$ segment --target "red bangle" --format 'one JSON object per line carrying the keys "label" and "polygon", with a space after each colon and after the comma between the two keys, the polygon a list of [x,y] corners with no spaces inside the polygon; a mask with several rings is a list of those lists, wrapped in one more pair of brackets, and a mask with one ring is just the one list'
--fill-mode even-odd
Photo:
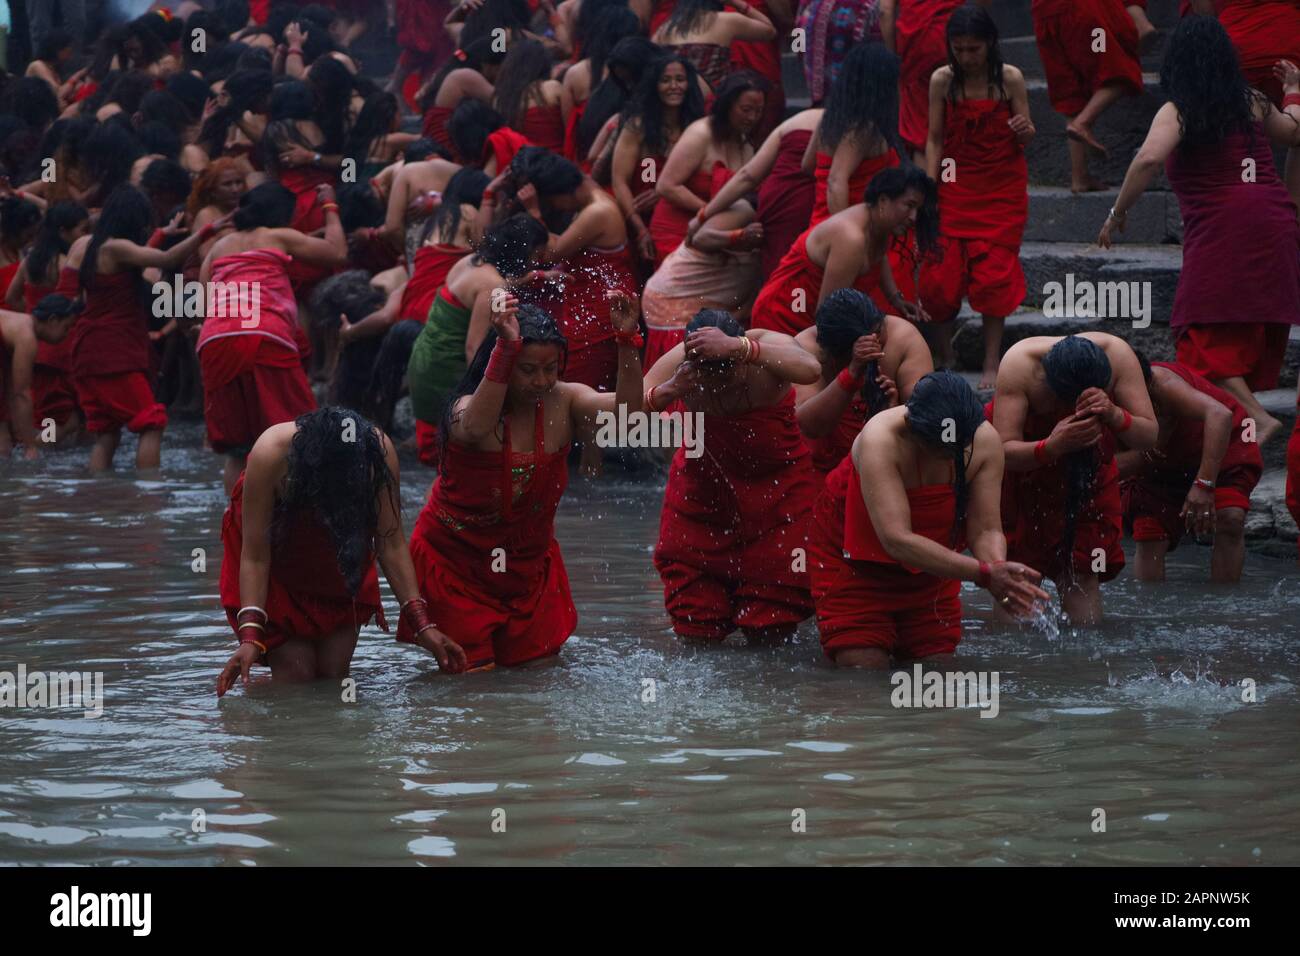
{"label": "red bangle", "polygon": [[522,347],[522,340],[508,340],[498,337],[490,358],[484,377],[490,381],[503,384],[508,382],[516,360]]}
{"label": "red bangle", "polygon": [[985,561],[980,561],[976,581],[978,586],[984,588],[988,588],[991,582],[991,567],[989,563]]}
{"label": "red bangle", "polygon": [[639,329],[630,331],[620,330],[615,331],[614,338],[617,343],[621,345],[627,345],[639,349],[644,346],[644,338]]}
{"label": "red bangle", "polygon": [[1124,417],[1122,425],[1116,430],[1119,432],[1127,431],[1132,425],[1133,417],[1127,409],[1121,409]]}
{"label": "red bangle", "polygon": [[1047,439],[1042,439],[1037,442],[1034,447],[1034,456],[1036,461],[1043,463],[1050,461],[1046,448]]}
{"label": "red bangle", "polygon": [[654,404],[654,394],[658,387],[657,385],[649,388],[645,394],[645,404],[648,409],[653,412],[657,412],[661,410]]}
{"label": "red bangle", "polygon": [[1282,109],[1284,110],[1291,106],[1300,106],[1300,93],[1292,93],[1285,96],[1282,102]]}
{"label": "red bangle", "polygon": [[852,394],[861,390],[865,384],[865,376],[855,378],[850,372],[848,367],[844,367],[838,375],[836,379],[837,384],[846,392]]}

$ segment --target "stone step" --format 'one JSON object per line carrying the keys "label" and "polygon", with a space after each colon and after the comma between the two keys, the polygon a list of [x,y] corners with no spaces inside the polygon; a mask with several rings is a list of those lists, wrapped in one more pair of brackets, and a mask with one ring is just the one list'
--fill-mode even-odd
{"label": "stone step", "polygon": [[[1032,35],[1034,31],[1031,9],[1031,0],[993,0],[990,11],[1002,37]],[[1168,29],[1176,25],[1179,20],[1179,0],[1147,0],[1147,16],[1157,28]]]}
{"label": "stone step", "polygon": [[[1087,242],[1027,242],[1022,245],[1020,255],[1028,289],[1025,307],[1042,309],[1053,291],[1063,300],[1074,290],[1076,296],[1084,288],[1080,283],[1145,283],[1138,288],[1141,299],[1128,307],[1133,312],[1137,305],[1146,305],[1152,325],[1168,323],[1182,261],[1181,247],[1174,245],[1117,244],[1107,251]],[[1136,316],[1110,318],[1111,324],[1130,324]],[[1108,292],[1109,286],[1094,290],[1099,298]],[[1110,309],[1099,301],[1097,308],[1104,312]]]}
{"label": "stone step", "polygon": [[[1024,239],[1028,242],[1077,242],[1095,237],[1116,200],[1119,190],[1074,194],[1066,187],[1031,186],[1029,190],[1029,212]],[[1126,243],[1156,244],[1181,243],[1183,231],[1177,200],[1171,192],[1148,190],[1129,211],[1122,239]]]}

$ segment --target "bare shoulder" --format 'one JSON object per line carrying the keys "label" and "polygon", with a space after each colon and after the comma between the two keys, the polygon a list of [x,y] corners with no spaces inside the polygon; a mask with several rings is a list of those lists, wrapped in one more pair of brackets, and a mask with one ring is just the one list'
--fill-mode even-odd
{"label": "bare shoulder", "polygon": [[[1003,64],[1003,83],[1005,87],[1016,89],[1025,89],[1025,78],[1023,73],[1018,67],[1008,64]],[[950,71],[950,67],[943,67]]]}
{"label": "bare shoulder", "polygon": [[953,79],[953,72],[952,67],[946,64],[935,69],[931,75],[930,84],[931,89],[945,91],[949,88]]}

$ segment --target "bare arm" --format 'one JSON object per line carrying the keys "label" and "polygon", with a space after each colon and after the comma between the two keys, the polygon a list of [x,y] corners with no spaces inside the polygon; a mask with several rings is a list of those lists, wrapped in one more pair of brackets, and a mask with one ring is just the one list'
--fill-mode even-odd
{"label": "bare arm", "polygon": [[886,48],[891,52],[897,53],[896,36],[897,0],[880,0],[878,8],[879,21],[883,42]]}
{"label": "bare arm", "polygon": [[1213,482],[1217,480],[1222,461],[1230,445],[1233,425],[1233,414],[1230,409],[1214,399],[1190,386],[1181,377],[1169,372],[1161,381],[1162,402],[1179,418],[1203,421],[1203,447],[1197,478]]}
{"label": "bare arm", "polygon": [[758,358],[750,363],[765,369],[779,379],[798,385],[808,385],[818,382],[821,376],[821,363],[799,345],[792,336],[770,330],[750,330],[746,336],[762,345]]}
{"label": "bare arm", "polygon": [[275,229],[272,234],[283,243],[284,249],[290,256],[315,264],[325,266],[341,266],[347,262],[347,247],[346,238],[336,209],[330,208],[325,211],[326,222],[325,235],[322,239],[306,235],[294,229]]}
{"label": "bare arm", "polygon": [[931,76],[929,88],[929,110],[928,129],[925,150],[925,171],[932,180],[939,183],[939,168],[944,146],[944,132],[948,89],[952,80],[952,72],[950,67],[944,66],[935,70]]}
{"label": "bare arm", "polygon": [[705,203],[694,193],[685,184],[703,163],[708,147],[708,134],[702,127],[683,134],[671,151],[657,182],[656,191],[659,196],[694,216]]}
{"label": "bare arm", "polygon": [[[619,341],[618,346],[618,370],[615,392],[600,393],[582,383],[568,383],[566,387],[572,391],[571,412],[574,428],[580,432],[589,434],[598,426],[597,417],[600,413],[615,413],[620,406],[630,411],[641,411],[643,404],[643,376],[638,350],[627,342]],[[616,331],[635,332],[640,309],[638,299],[621,292],[610,291],[608,295],[611,301],[611,321]]]}
{"label": "bare arm", "polygon": [[26,260],[24,260],[17,269],[5,296],[5,306],[15,311],[25,311],[23,294],[26,278]]}
{"label": "bare arm", "polygon": [[722,211],[730,208],[733,204],[758,188],[762,180],[769,175],[779,154],[781,134],[783,130],[779,127],[771,132],[754,156],[704,205],[702,218],[706,219]]}
{"label": "bare arm", "polygon": [[9,424],[19,444],[24,445],[31,456],[35,453],[37,437],[33,413],[33,401],[31,392],[32,374],[38,344],[33,334],[25,334],[13,344],[8,380]]}

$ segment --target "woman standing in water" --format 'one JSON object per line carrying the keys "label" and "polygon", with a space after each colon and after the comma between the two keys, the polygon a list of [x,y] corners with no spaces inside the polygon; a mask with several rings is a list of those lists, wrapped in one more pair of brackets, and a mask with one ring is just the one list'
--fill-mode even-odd
{"label": "woman standing in water", "polygon": [[[830,475],[815,510],[809,533],[810,568],[823,650],[837,665],[878,669],[953,653],[961,637],[961,581],[970,580],[989,590],[1008,612],[1027,613],[1049,596],[1038,587],[1040,573],[1007,559],[999,509],[1004,461],[1000,438],[968,383],[952,372],[930,372],[918,382],[907,404],[875,414],[854,442],[851,453]],[[968,541],[973,556],[962,554]]]}
{"label": "woman standing in water", "polygon": [[[577,617],[553,524],[555,513],[568,481],[567,456],[574,435],[594,432],[599,412],[640,411],[642,380],[638,351],[644,343],[637,330],[638,312],[635,298],[614,292],[610,314],[618,342],[619,366],[616,392],[599,394],[586,385],[562,381],[567,345],[554,320],[542,310],[507,297],[502,310],[491,312],[492,326],[446,408],[442,422],[440,471],[411,537],[411,554],[434,622],[464,648],[469,668],[520,664],[557,653],[576,625]],[[398,641],[414,640],[412,624],[403,620],[398,629]]]}
{"label": "woman standing in water", "polygon": [[233,490],[221,531],[224,551],[220,580],[221,603],[240,643],[216,680],[219,698],[240,678],[246,686],[253,663],[268,663],[274,680],[297,681],[347,677],[360,628],[374,619],[386,630],[374,561],[379,562],[401,606],[400,620],[409,638],[435,656],[441,669],[456,673],[465,667],[464,651],[429,622],[427,605],[419,596],[401,522],[398,458],[389,438],[355,412],[327,406],[268,429],[259,437]]}

